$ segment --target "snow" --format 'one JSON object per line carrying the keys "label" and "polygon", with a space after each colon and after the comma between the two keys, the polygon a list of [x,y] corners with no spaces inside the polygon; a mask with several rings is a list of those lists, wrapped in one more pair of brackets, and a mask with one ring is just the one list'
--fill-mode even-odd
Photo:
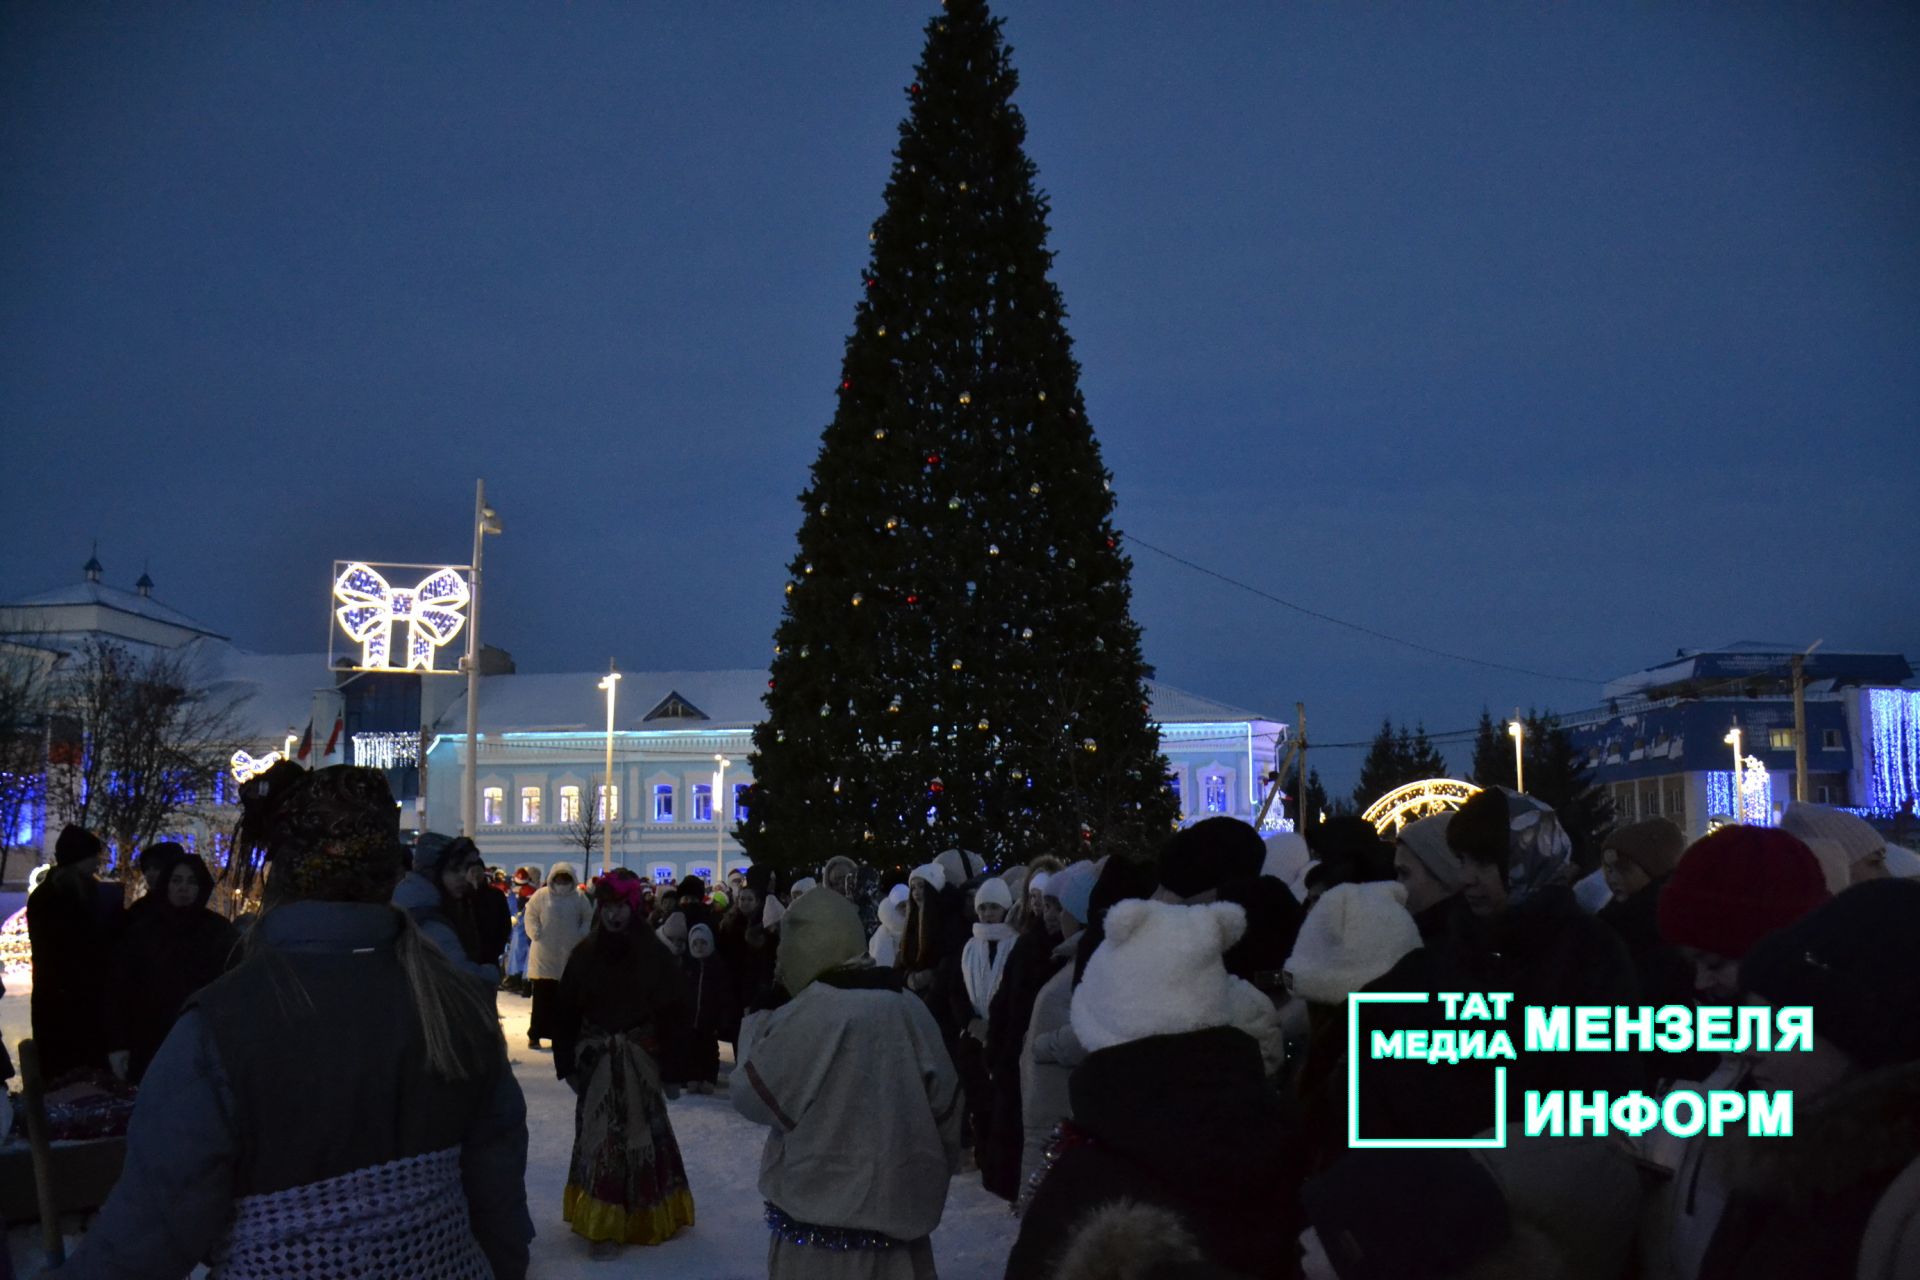
{"label": "snow", "polygon": [[[527,1197],[536,1228],[530,1276],[555,1280],[642,1272],[666,1280],[739,1280],[764,1276],[768,1234],[756,1182],[766,1130],[737,1115],[727,1098],[725,1048],[719,1090],[712,1096],[684,1094],[669,1105],[696,1204],[696,1225],[660,1246],[628,1249],[612,1267],[590,1260],[587,1244],[561,1221],[561,1202],[573,1137],[573,1094],[554,1076],[550,1050],[531,1051],[525,1046],[529,1000],[502,993],[499,1003],[513,1068],[527,1099],[529,1138]],[[982,1189],[977,1172],[954,1177],[943,1220],[933,1239],[940,1280],[998,1280],[1018,1228],[1005,1203]],[[0,1026],[10,1047],[29,1032],[26,984],[21,983],[0,1000]],[[40,1264],[37,1227],[28,1226],[8,1233],[17,1275],[34,1275]]]}

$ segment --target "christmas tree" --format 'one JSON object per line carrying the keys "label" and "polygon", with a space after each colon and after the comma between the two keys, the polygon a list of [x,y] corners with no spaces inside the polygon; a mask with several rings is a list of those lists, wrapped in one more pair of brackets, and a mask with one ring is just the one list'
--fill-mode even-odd
{"label": "christmas tree", "polygon": [[1391,791],[1406,784],[1447,776],[1446,759],[1432,743],[1422,724],[1414,731],[1403,725],[1396,729],[1390,718],[1384,720],[1361,767],[1360,777],[1352,796],[1353,810],[1362,812]]}
{"label": "christmas tree", "polygon": [[895,158],[842,365],[836,409],[811,472],[752,765],[755,783],[740,838],[754,862],[793,868],[842,852],[885,869],[909,868],[952,846],[975,850],[997,863],[1043,854],[1145,856],[1178,818],[1149,712],[1138,628],[1130,618],[1129,564],[1112,523],[1112,487],[1082,401],[1060,293],[1048,278],[1047,204],[1023,149],[1024,121],[1011,99],[1018,80],[997,21],[980,0],[955,0],[929,24]]}

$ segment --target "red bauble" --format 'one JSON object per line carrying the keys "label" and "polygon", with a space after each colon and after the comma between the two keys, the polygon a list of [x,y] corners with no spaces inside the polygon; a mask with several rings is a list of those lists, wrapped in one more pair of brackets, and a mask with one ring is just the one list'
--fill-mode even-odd
{"label": "red bauble", "polygon": [[936,453],[929,453],[926,458],[927,465],[938,465],[941,460],[940,455]]}

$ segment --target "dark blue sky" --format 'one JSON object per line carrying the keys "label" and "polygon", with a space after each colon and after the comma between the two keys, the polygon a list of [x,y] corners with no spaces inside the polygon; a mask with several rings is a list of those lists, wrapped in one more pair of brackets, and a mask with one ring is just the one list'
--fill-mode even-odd
{"label": "dark blue sky", "polygon": [[[1598,681],[1689,647],[1748,637],[1920,651],[1920,459],[1920,15],[1892,5],[1678,6],[1007,3],[1003,3],[1090,410],[1113,471],[1122,529],[1301,603],[1447,649]],[[485,474],[509,532],[489,545],[487,634],[531,670],[749,665],[766,661],[806,471],[825,421],[928,3],[6,6],[0,17],[0,392],[8,512],[0,597],[72,581],[95,535],[111,581],[127,586],[149,559],[162,598],[262,649],[323,648],[332,559],[466,560],[473,477]],[[1489,705],[1591,706],[1598,691],[1429,658],[1308,620],[1137,551],[1136,612],[1164,680],[1285,715],[1304,697],[1317,739],[1363,738],[1386,712],[1454,729]],[[1358,752],[1319,757],[1330,782],[1349,784]]]}

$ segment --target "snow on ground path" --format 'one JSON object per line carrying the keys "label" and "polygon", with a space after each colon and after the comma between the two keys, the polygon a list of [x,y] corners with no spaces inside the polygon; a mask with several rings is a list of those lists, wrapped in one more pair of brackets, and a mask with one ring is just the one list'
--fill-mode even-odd
{"label": "snow on ground path", "polygon": [[[537,1234],[532,1250],[532,1277],[605,1276],[613,1272],[692,1280],[748,1280],[765,1276],[768,1233],[756,1182],[767,1130],[737,1115],[727,1098],[724,1060],[719,1091],[711,1096],[684,1094],[668,1106],[686,1166],[696,1207],[696,1225],[658,1247],[631,1247],[611,1266],[591,1261],[586,1240],[573,1234],[561,1218],[561,1199],[573,1143],[574,1094],[554,1075],[550,1050],[530,1051],[525,1044],[530,1001],[503,993],[499,1001],[513,1066],[527,1099],[529,1136],[528,1199]],[[942,1223],[933,1238],[940,1280],[999,1280],[1018,1227],[1005,1202],[982,1189],[977,1172],[954,1177]]]}

